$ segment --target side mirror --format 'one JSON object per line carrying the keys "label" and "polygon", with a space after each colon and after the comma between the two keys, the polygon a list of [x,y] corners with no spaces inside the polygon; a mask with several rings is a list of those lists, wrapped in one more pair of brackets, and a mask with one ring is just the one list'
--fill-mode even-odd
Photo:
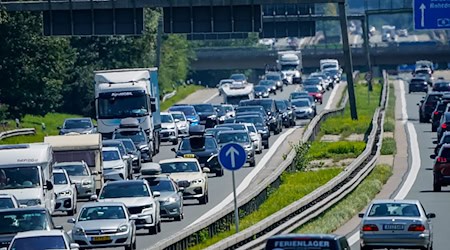
{"label": "side mirror", "polygon": [[173,120],[176,122],[174,123],[179,123],[181,121],[178,119]]}
{"label": "side mirror", "polygon": [[81,248],[80,247],[78,243],[70,243],[70,249],[72,250],[73,248],[73,250]]}
{"label": "side mirror", "polygon": [[96,195],[91,195],[90,197],[90,201],[97,201],[98,200],[98,196]]}
{"label": "side mirror", "polygon": [[203,169],[204,174],[205,173],[210,173],[211,172],[209,168],[205,167]]}
{"label": "side mirror", "polygon": [[432,218],[435,218],[436,216],[436,214],[434,213],[429,213],[425,216],[430,219]]}
{"label": "side mirror", "polygon": [[154,197],[160,197],[161,195],[162,194],[158,191],[154,191],[153,194]]}
{"label": "side mirror", "polygon": [[358,216],[359,218],[363,218],[364,217],[364,213],[359,213]]}
{"label": "side mirror", "polygon": [[58,126],[57,129],[60,130],[63,128],[60,126]]}
{"label": "side mirror", "polygon": [[134,214],[135,215],[131,215],[130,218],[132,220],[137,220],[139,218],[138,215]]}
{"label": "side mirror", "polygon": [[431,143],[436,144],[438,144],[438,142],[439,141],[435,140]]}
{"label": "side mirror", "polygon": [[[26,208],[27,206],[28,205],[21,204],[20,203],[19,208]],[[0,248],[0,250],[1,250],[1,249]]]}
{"label": "side mirror", "polygon": [[430,155],[431,160],[432,159],[435,159],[436,157],[436,155],[432,154],[434,155]]}
{"label": "side mirror", "polygon": [[152,112],[156,112],[157,108],[156,102],[156,98],[152,97],[150,99],[151,106],[150,104],[151,110]]}
{"label": "side mirror", "polygon": [[184,187],[179,187],[179,192],[183,193],[185,189]]}
{"label": "side mirror", "polygon": [[53,190],[53,184],[49,181],[47,179],[45,187],[47,190]]}
{"label": "side mirror", "polygon": [[171,148],[170,150],[175,153],[177,152],[175,148]]}
{"label": "side mirror", "polygon": [[75,218],[71,218],[67,220],[67,224],[68,223],[74,224],[76,222]]}

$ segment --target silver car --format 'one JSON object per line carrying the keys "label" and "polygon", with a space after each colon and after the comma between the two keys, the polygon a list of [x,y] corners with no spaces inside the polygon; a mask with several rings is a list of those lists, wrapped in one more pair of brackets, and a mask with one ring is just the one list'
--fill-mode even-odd
{"label": "silver car", "polygon": [[75,224],[71,232],[72,239],[83,248],[102,248],[119,247],[123,246],[127,249],[136,249],[136,229],[134,220],[132,220],[127,208],[122,202],[103,202],[99,203],[86,203],[81,209],[77,218],[72,218],[67,221]]}
{"label": "silver car", "polygon": [[377,248],[394,248],[419,249],[428,250],[432,249],[433,243],[433,236],[431,218],[435,218],[435,213],[426,213],[421,203],[416,200],[377,200],[372,202],[366,212],[358,215],[362,218],[360,226],[361,250],[365,250]]}
{"label": "silver car", "polygon": [[72,183],[76,184],[77,198],[88,198],[96,192],[96,188],[95,175],[99,173],[95,172],[91,172],[88,166],[84,161],[78,162],[63,162],[54,164],[54,169],[65,169]]}

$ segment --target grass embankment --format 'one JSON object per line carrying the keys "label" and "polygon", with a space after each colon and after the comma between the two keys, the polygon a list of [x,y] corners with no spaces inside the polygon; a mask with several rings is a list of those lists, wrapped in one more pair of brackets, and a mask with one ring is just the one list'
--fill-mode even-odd
{"label": "grass embankment", "polygon": [[[272,192],[267,200],[254,212],[240,219],[240,230],[243,230],[255,224],[265,218],[277,212],[292,203],[300,199],[314,190],[323,185],[336,176],[343,170],[340,168],[332,168],[315,171],[288,173],[284,173],[281,178],[282,180],[280,187]],[[188,249],[203,249],[232,235],[235,234],[234,225],[230,225],[231,230],[222,232],[211,238],[206,237],[202,243]]]}
{"label": "grass embankment", "polygon": [[387,165],[377,165],[372,171],[355,190],[350,193],[343,199],[316,218],[296,230],[297,233],[332,233],[361,211],[379,192],[392,174],[392,168]]}
{"label": "grass embankment", "polygon": [[389,84],[389,88],[388,105],[386,109],[385,119],[384,124],[384,131],[387,132],[394,132],[395,128],[395,90],[393,84],[391,84],[393,83]]}
{"label": "grass embankment", "polygon": [[308,153],[309,160],[333,159],[334,161],[338,161],[344,159],[355,158],[364,151],[366,144],[362,141],[351,142],[349,141],[327,142],[322,142],[318,141],[312,143]]}
{"label": "grass embankment", "polygon": [[160,104],[160,110],[163,111],[167,110],[170,107],[174,104],[182,100],[191,94],[200,89],[202,89],[205,87],[198,85],[184,85],[186,86],[179,87],[178,86],[176,95],[169,99],[165,101]]}
{"label": "grass embankment", "polygon": [[[58,126],[61,126],[66,118],[81,117],[78,115],[58,113],[50,113],[43,117],[42,116],[26,115],[21,122],[21,128],[36,128],[36,134],[29,136],[20,136],[8,138],[0,140],[0,144],[14,144],[25,143],[42,142],[46,135],[56,135],[59,133]],[[204,87],[197,85],[188,85],[185,87],[179,87],[175,96],[161,103],[161,110],[165,110],[177,102],[184,99],[189,95]],[[16,129],[10,126],[16,123],[13,121],[8,121],[9,127],[6,129]],[[44,132],[42,128],[42,123],[44,123],[47,128]]]}

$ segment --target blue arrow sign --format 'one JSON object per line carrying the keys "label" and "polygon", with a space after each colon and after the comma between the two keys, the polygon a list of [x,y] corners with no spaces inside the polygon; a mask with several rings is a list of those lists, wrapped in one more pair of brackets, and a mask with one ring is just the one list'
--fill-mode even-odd
{"label": "blue arrow sign", "polygon": [[218,157],[220,165],[224,168],[228,170],[233,171],[240,169],[246,162],[247,156],[245,149],[239,144],[235,143],[230,143],[225,145],[220,149]]}
{"label": "blue arrow sign", "polygon": [[450,29],[450,0],[414,0],[414,26],[416,30],[439,29]]}

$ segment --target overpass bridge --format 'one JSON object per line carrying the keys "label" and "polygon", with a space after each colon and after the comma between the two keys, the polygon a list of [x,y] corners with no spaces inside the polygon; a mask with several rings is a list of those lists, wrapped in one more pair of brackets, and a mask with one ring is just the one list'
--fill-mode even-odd
{"label": "overpass bridge", "polygon": [[[196,71],[209,70],[264,69],[266,64],[274,65],[277,59],[277,50],[265,48],[251,47],[235,47],[233,48],[200,48],[196,49],[197,59],[191,63],[191,69]],[[446,63],[450,62],[450,46],[442,44],[438,42],[431,41],[429,42],[413,42],[391,43],[384,43],[370,44],[370,53],[372,65],[382,65],[386,66],[390,65],[411,64],[418,60],[426,59],[438,63]],[[304,68],[314,68],[319,67],[319,60],[325,58],[336,58],[340,61],[342,65],[345,65],[344,55],[341,46],[312,45],[302,48],[303,60],[303,64]],[[363,67],[367,65],[367,59],[364,46],[362,44],[352,45],[352,53],[353,65],[356,67]]]}

